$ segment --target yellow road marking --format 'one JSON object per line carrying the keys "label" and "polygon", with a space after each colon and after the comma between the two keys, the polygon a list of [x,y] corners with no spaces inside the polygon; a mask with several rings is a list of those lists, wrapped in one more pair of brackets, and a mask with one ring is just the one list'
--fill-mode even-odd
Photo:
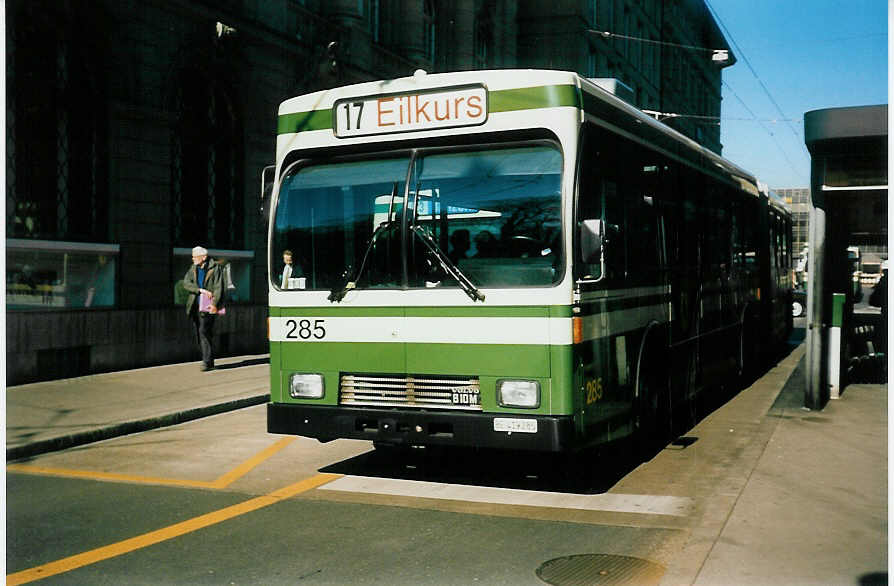
{"label": "yellow road marking", "polygon": [[206,481],[198,481],[182,479],[159,478],[84,470],[78,470],[17,464],[9,464],[6,471],[20,472],[28,474],[55,476],[124,482],[169,485],[192,487],[209,488],[213,483]]}
{"label": "yellow road marking", "polygon": [[271,505],[310,490],[339,478],[340,475],[323,473],[256,498],[151,532],[132,538],[15,573],[6,575],[8,586],[23,584],[69,571],[115,557],[184,535],[198,530]]}
{"label": "yellow road marking", "polygon": [[271,457],[284,448],[296,439],[296,437],[287,437],[281,439],[272,445],[227,473],[223,475],[210,484],[212,488],[225,488],[249,472],[264,461]]}
{"label": "yellow road marking", "polygon": [[280,451],[297,438],[287,437],[278,441],[212,482],[206,481],[152,477],[104,472],[37,466],[22,464],[8,464],[6,470],[38,475],[44,475],[147,484],[156,484],[186,487],[220,489],[225,488]]}

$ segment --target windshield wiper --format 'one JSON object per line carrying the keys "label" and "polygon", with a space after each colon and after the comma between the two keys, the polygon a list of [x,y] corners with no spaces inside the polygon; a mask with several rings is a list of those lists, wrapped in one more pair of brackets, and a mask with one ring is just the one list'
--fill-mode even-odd
{"label": "windshield wiper", "polygon": [[398,186],[398,182],[394,182],[389,205],[387,219],[376,228],[368,240],[362,262],[356,273],[352,277],[347,270],[343,287],[333,288],[327,298],[331,302],[341,302],[348,292],[355,287],[361,276],[365,268],[367,260],[378,236],[386,229],[391,227],[394,222],[391,218],[394,201],[397,193]]}
{"label": "windshield wiper", "polygon": [[377,227],[371,236],[368,242],[361,265],[352,277],[349,273],[349,269],[346,273],[345,281],[343,286],[338,288],[333,288],[327,298],[331,302],[341,302],[346,295],[348,291],[355,288],[357,282],[361,276],[365,267],[368,256],[381,232],[391,226],[393,222],[389,220],[384,222]]}
{"label": "windshield wiper", "polygon": [[431,236],[419,225],[415,225],[410,227],[413,233],[417,235],[429,251],[436,257],[444,271],[456,280],[465,293],[474,301],[484,301],[485,297],[475,285],[462,272],[458,267],[440,248]]}
{"label": "windshield wiper", "polygon": [[[478,289],[440,248],[432,238],[418,225],[414,224],[408,228],[418,236],[425,246],[435,257],[445,272],[455,279],[463,290],[473,301],[477,300],[484,301],[485,297]],[[354,288],[362,275],[371,251],[378,237],[396,222],[392,218],[392,210],[398,187],[398,182],[395,182],[392,190],[387,219],[378,226],[368,240],[361,265],[353,276],[346,274],[344,283],[341,287],[333,288],[327,298],[331,302],[341,302],[349,291]]]}

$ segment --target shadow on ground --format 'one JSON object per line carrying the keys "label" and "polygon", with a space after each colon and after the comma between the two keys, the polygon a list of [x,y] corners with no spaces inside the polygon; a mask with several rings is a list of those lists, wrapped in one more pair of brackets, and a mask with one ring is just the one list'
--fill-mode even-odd
{"label": "shadow on ground", "polygon": [[269,364],[269,357],[265,357],[263,358],[259,358],[243,360],[237,363],[223,364],[219,364],[215,366],[215,370],[224,370],[264,364]]}
{"label": "shadow on ground", "polygon": [[[363,476],[526,490],[588,494],[605,493],[641,463],[635,456],[630,442],[618,441],[599,450],[572,455],[535,453],[448,447],[398,447],[383,445],[374,450],[323,468],[321,472]],[[725,388],[704,393],[708,398],[700,402],[697,412],[689,412],[687,421],[680,423],[670,437],[656,438],[654,450],[644,455],[646,461],[662,450],[685,450],[699,440],[689,432],[699,421],[734,397],[740,390],[749,386],[769,369],[768,364],[748,379],[732,382]],[[804,328],[797,328],[793,333],[791,340],[770,362],[774,364],[788,356],[804,340]]]}

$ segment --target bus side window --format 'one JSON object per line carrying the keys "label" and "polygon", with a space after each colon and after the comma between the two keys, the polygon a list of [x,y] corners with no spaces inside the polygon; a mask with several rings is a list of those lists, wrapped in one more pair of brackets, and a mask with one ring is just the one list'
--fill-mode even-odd
{"label": "bus side window", "polygon": [[746,267],[751,267],[757,264],[757,250],[759,234],[759,203],[756,198],[747,198],[743,203],[743,211],[742,218],[744,229],[743,243],[744,245],[744,263]]}
{"label": "bus side window", "polygon": [[627,275],[627,226],[624,199],[619,192],[617,182],[605,178],[602,182],[603,213],[602,218],[605,226],[604,247],[606,278],[612,281],[623,280]]}
{"label": "bus side window", "polygon": [[[595,131],[587,127],[583,135],[583,146],[580,157],[576,219],[579,227],[583,221],[602,219],[602,184],[599,176],[600,154],[596,147],[598,139]],[[584,263],[580,256],[580,245],[575,252],[575,264],[577,268],[577,278],[592,279],[598,279],[602,278],[600,262]]]}
{"label": "bus side window", "polygon": [[731,224],[730,238],[731,242],[732,261],[733,267],[740,268],[744,263],[744,250],[742,238],[742,202],[731,189],[725,195],[727,200],[731,202],[730,208],[731,212],[730,220]]}
{"label": "bus side window", "polygon": [[658,230],[660,178],[662,168],[656,156],[642,148],[636,160],[640,182],[635,196],[628,199],[630,210],[628,221],[630,250],[629,266],[634,267],[635,274],[627,276],[640,284],[655,284],[660,280],[662,259],[661,246],[658,236]]}
{"label": "bus side window", "polygon": [[662,170],[661,179],[660,209],[664,224],[664,238],[665,262],[668,269],[673,270],[680,265],[680,234],[682,218],[682,211],[680,202],[677,196],[677,168],[669,161]]}

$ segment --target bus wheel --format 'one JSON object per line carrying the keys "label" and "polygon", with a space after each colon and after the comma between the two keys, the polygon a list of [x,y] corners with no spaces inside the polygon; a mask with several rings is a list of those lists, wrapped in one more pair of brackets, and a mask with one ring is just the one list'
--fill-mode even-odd
{"label": "bus wheel", "polygon": [[648,461],[652,456],[652,448],[654,444],[652,440],[652,434],[655,424],[657,409],[657,405],[654,401],[654,393],[647,394],[648,388],[639,387],[635,401],[633,417],[632,456],[637,462]]}
{"label": "bus wheel", "polygon": [[695,351],[689,353],[687,364],[686,377],[684,383],[683,395],[681,403],[681,410],[685,409],[682,417],[674,419],[679,428],[674,430],[674,433],[684,434],[698,424],[700,415],[702,411],[702,405],[706,398],[704,395],[704,389],[699,388],[697,356]]}
{"label": "bus wheel", "polygon": [[671,423],[671,411],[668,402],[669,398],[666,375],[659,362],[648,362],[662,353],[654,352],[640,358],[637,370],[636,392],[633,414],[633,457],[640,461],[649,461],[663,445],[669,434]]}

